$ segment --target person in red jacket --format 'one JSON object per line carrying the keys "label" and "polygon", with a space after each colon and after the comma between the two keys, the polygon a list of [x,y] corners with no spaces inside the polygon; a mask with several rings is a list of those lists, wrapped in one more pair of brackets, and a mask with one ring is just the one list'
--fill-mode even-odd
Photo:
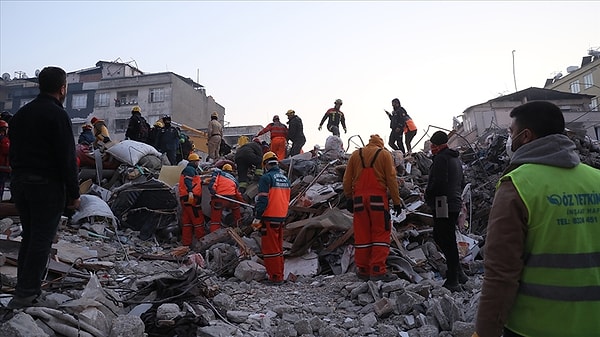
{"label": "person in red jacket", "polygon": [[5,186],[6,181],[9,180],[11,168],[9,162],[9,154],[10,142],[9,138],[7,134],[8,130],[8,124],[5,120],[0,120],[0,200],[1,202],[4,194]]}
{"label": "person in red jacket", "polygon": [[186,246],[191,246],[194,236],[198,239],[202,238],[205,234],[204,223],[204,216],[201,209],[202,183],[201,178],[197,170],[201,158],[195,153],[188,155],[188,163],[181,173],[179,183],[179,193],[182,206],[182,215],[181,219],[182,227],[182,244]]}
{"label": "person in red jacket", "polygon": [[233,215],[235,226],[239,225],[241,218],[240,204],[234,202],[220,197],[221,196],[235,200],[243,201],[243,197],[239,191],[239,185],[237,180],[233,174],[233,167],[229,164],[224,164],[221,170],[217,169],[213,172],[208,188],[211,194],[211,213],[210,232],[213,232],[221,228],[222,216],[223,209],[230,209]]}
{"label": "person in red jacket", "polygon": [[270,147],[270,151],[274,152],[278,157],[283,159],[286,155],[287,145],[288,129],[286,125],[280,122],[279,116],[275,115],[273,118],[273,122],[268,124],[264,129],[257,133],[257,137],[268,132],[270,132],[271,143]]}
{"label": "person in red jacket", "polygon": [[263,256],[264,265],[268,275],[268,283],[272,285],[278,285],[284,283],[283,229],[288,212],[290,197],[290,182],[286,175],[282,173],[278,165],[278,156],[273,152],[267,152],[263,157],[262,163],[265,173],[261,177],[259,181],[257,200],[255,207],[256,214],[252,226],[255,229],[260,229],[262,237],[261,240],[261,249]]}

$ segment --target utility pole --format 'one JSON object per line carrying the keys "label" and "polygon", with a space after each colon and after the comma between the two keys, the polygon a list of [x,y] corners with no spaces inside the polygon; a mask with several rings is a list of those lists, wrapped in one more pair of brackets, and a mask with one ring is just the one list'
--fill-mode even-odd
{"label": "utility pole", "polygon": [[512,50],[512,57],[513,75],[515,91],[516,92],[518,91],[517,86],[516,78],[515,65],[515,54],[516,50]]}

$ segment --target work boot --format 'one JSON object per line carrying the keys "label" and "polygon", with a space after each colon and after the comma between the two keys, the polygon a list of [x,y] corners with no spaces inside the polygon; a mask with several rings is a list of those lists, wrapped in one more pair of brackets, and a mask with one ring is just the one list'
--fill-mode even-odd
{"label": "work boot", "polygon": [[370,276],[367,274],[362,273],[357,271],[356,274],[357,277],[361,280],[366,281],[370,280]]}
{"label": "work boot", "polygon": [[371,275],[370,278],[371,281],[377,281],[390,282],[398,279],[398,276],[388,271],[384,274],[378,275]]}
{"label": "work boot", "polygon": [[27,307],[32,307],[37,305],[38,303],[38,299],[39,295],[33,295],[26,297],[20,297],[15,295],[9,302],[6,307],[9,309],[21,309]]}
{"label": "work boot", "polygon": [[448,279],[444,282],[443,287],[451,291],[452,292],[458,292],[463,290],[459,283],[457,281]]}

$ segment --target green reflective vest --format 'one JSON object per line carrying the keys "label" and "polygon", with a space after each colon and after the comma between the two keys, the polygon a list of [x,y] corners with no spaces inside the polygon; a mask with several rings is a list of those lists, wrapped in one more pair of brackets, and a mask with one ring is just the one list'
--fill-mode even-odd
{"label": "green reflective vest", "polygon": [[524,269],[521,276],[519,291],[506,323],[507,328],[526,337],[577,337],[600,336],[600,170],[581,164],[572,169],[568,169],[536,164],[524,164],[502,178],[510,177],[528,211],[528,231],[526,239],[524,255]]}

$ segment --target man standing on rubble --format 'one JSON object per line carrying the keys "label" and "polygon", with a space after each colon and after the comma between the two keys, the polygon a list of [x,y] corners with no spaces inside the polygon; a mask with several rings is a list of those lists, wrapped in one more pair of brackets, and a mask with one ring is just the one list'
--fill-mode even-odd
{"label": "man standing on rubble", "polygon": [[179,142],[180,138],[178,129],[174,127],[171,123],[171,117],[168,115],[164,115],[162,119],[164,125],[160,132],[158,142],[158,149],[161,153],[165,153],[171,165],[177,165],[176,154],[177,150],[180,144]]}
{"label": "man standing on rubble", "polygon": [[512,160],[498,184],[488,221],[484,260],[485,273],[477,315],[475,337],[515,336],[600,336],[600,258],[600,225],[598,189],[600,185],[600,171],[580,162],[575,145],[563,132],[565,125],[563,114],[558,106],[546,101],[533,101],[514,108],[509,115],[512,119],[506,148]]}
{"label": "man standing on rubble", "polygon": [[271,142],[270,147],[270,151],[274,152],[278,157],[283,159],[286,155],[288,134],[288,129],[284,124],[280,122],[280,119],[278,115],[273,116],[273,122],[268,124],[267,126],[257,133],[256,137],[257,137],[270,131],[270,138]]}
{"label": "man standing on rubble", "polygon": [[223,136],[223,128],[221,124],[218,119],[219,119],[218,113],[216,111],[211,113],[211,119],[208,125],[208,155],[207,160],[216,160],[219,156],[221,140]]}
{"label": "man standing on rubble", "polygon": [[[215,232],[221,228],[222,216],[223,209],[228,209],[232,212],[235,226],[238,226],[241,218],[240,204],[234,202],[226,199],[229,199],[243,201],[243,197],[239,191],[239,187],[238,182],[233,174],[233,167],[229,164],[224,164],[221,170],[217,169],[213,171],[208,187],[211,194],[211,213],[210,232]],[[219,197],[224,196],[225,198]]]}
{"label": "man standing on rubble", "polygon": [[186,246],[191,246],[193,241],[194,236],[199,239],[205,236],[204,221],[204,215],[201,208],[202,187],[201,180],[198,170],[200,159],[199,155],[195,153],[191,153],[188,157],[188,163],[181,173],[178,187],[182,208],[181,220],[182,226],[182,244]]}
{"label": "man standing on rubble", "polygon": [[347,201],[347,208],[350,212],[354,212],[353,222],[355,251],[355,262],[357,269],[357,276],[363,280],[384,281],[388,282],[397,279],[397,275],[389,272],[386,267],[386,260],[389,254],[391,235],[391,219],[389,211],[388,191],[393,202],[395,212],[401,212],[401,201],[394,162],[390,152],[385,149],[383,139],[378,135],[371,135],[369,142],[366,146],[353,152],[348,162],[343,179],[343,188]]}
{"label": "man standing on rubble", "polygon": [[132,109],[125,135],[126,139],[132,140],[145,143],[148,138],[148,133],[150,128],[145,118],[141,114],[141,108],[136,105]]}
{"label": "man standing on rubble", "polygon": [[[21,108],[10,121],[10,160],[12,169],[11,192],[19,213],[22,229],[22,238],[18,255],[17,282],[14,298],[8,303],[9,308],[20,308],[35,305],[42,292],[41,287],[52,245],[62,214],[66,207],[71,210],[78,209],[80,202],[75,147],[70,119],[63,106],[67,93],[67,82],[65,70],[57,67],[46,67],[38,75],[40,94],[32,101]],[[31,142],[31,135],[48,135],[43,142]]]}
{"label": "man standing on rubble", "polygon": [[334,103],[334,107],[327,110],[321,120],[319,124],[318,130],[320,131],[325,121],[327,120],[327,130],[331,132],[335,136],[339,137],[340,135],[339,126],[340,122],[346,134],[347,132],[344,113],[340,111],[340,108],[343,103],[341,99],[337,99]]}
{"label": "man standing on rubble", "polygon": [[263,153],[262,147],[260,139],[255,137],[252,141],[245,144],[240,147],[235,153],[234,160],[237,166],[238,176],[240,189],[243,194],[248,186],[248,170],[253,166],[256,168],[261,168],[262,159]]}
{"label": "man standing on rubble", "polygon": [[91,120],[91,124],[93,125],[93,129],[95,138],[93,145],[94,149],[104,148],[106,144],[111,141],[108,129],[106,125],[104,120],[93,117]]}
{"label": "man standing on rubble", "polygon": [[296,155],[300,153],[304,144],[306,143],[306,139],[303,130],[303,124],[301,118],[297,116],[294,110],[288,110],[286,114],[288,117],[289,130],[288,133],[288,139],[292,142],[292,146],[290,150],[290,156]]}
{"label": "man standing on rubble", "polygon": [[281,285],[284,281],[283,230],[287,216],[290,198],[290,182],[284,173],[282,173],[278,165],[278,158],[275,153],[270,151],[265,153],[262,159],[262,165],[265,171],[259,181],[257,200],[255,207],[255,219],[251,226],[256,230],[260,230],[262,236],[261,241],[261,248],[264,263],[268,276],[268,283],[274,285]]}
{"label": "man standing on rubble", "polygon": [[443,286],[452,291],[461,291],[460,285],[468,280],[460,265],[455,231],[462,204],[462,188],[464,180],[462,166],[458,151],[448,148],[448,135],[442,131],[436,131],[430,139],[433,162],[429,170],[429,175],[425,195],[425,201],[434,210],[434,227],[433,232],[434,240],[445,256],[447,265],[446,278]]}

